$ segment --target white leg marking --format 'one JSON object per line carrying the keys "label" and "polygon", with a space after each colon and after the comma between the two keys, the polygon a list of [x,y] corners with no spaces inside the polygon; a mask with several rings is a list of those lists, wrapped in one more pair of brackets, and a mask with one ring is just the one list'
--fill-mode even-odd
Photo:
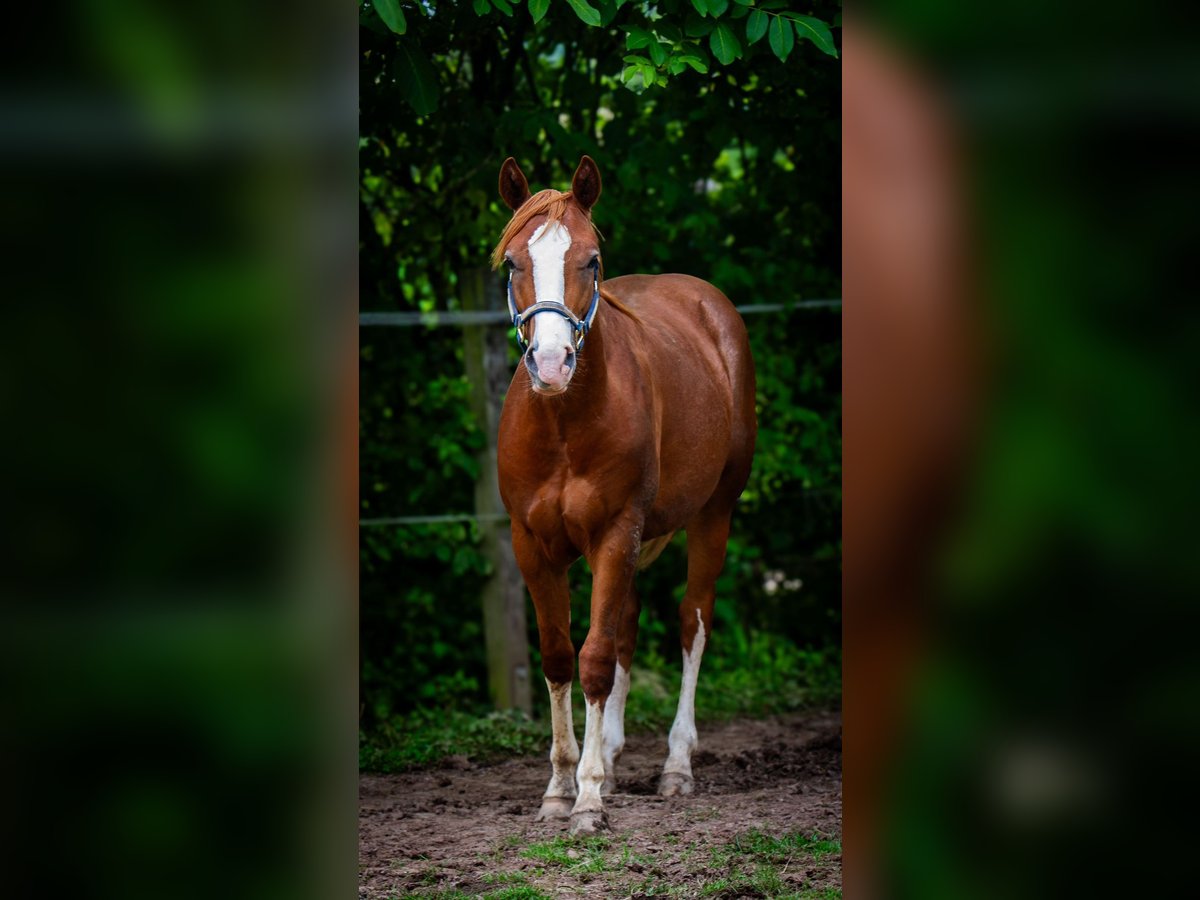
{"label": "white leg marking", "polygon": [[586,703],[586,712],[584,744],[577,772],[579,792],[572,814],[602,810],[601,789],[604,778],[603,744],[604,740],[602,714],[599,701]]}
{"label": "white leg marking", "polygon": [[[570,231],[559,222],[542,224],[531,236],[528,245],[532,262],[535,298],[537,302],[548,301],[565,303],[565,255],[571,244]],[[534,316],[530,342],[537,348],[533,353],[539,377],[546,384],[552,387],[565,386],[570,371],[565,364],[567,350],[573,346],[572,329],[567,319],[553,313]]]}
{"label": "white leg marking", "polygon": [[677,713],[669,737],[669,755],[664,767],[664,773],[675,773],[691,778],[691,755],[697,744],[697,734],[694,717],[694,703],[697,680],[705,644],[705,631],[700,614],[697,609],[698,629],[690,652],[683,650],[683,672]]}
{"label": "white leg marking", "polygon": [[603,734],[604,738],[603,751],[604,771],[605,775],[602,793],[608,793],[615,789],[615,764],[624,746],[624,730],[623,725],[625,706],[630,684],[630,674],[617,662],[613,687],[605,707],[603,723]]}
{"label": "white leg marking", "polygon": [[571,696],[571,683],[555,685],[547,681],[551,702],[552,726],[552,744],[550,756],[553,772],[544,797],[572,798],[576,796],[574,769],[579,760],[579,747],[573,730]]}

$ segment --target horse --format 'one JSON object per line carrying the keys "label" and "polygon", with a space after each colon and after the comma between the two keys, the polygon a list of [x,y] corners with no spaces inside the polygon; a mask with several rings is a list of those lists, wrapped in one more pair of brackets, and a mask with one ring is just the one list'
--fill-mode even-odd
{"label": "horse", "polygon": [[[749,478],[756,436],[755,376],[745,324],[729,299],[710,283],[683,274],[627,275],[606,280],[591,211],[602,191],[597,164],[585,154],[574,173],[569,193],[548,189],[532,195],[525,175],[511,156],[501,165],[499,194],[513,213],[492,255],[492,267],[508,266],[508,305],[522,353],[503,406],[498,433],[498,472],[501,497],[510,518],[513,551],[534,605],[552,721],[551,776],[535,821],[570,820],[570,834],[590,834],[611,828],[602,798],[616,789],[615,767],[624,746],[624,714],[640,611],[634,572],[652,563],[678,530],[686,532],[688,557],[686,594],[680,605],[682,676],[678,704],[657,792],[666,797],[690,794],[694,784],[690,758],[698,742],[693,705],[702,655],[712,631],[716,581],[723,566],[733,509]],[[590,627],[579,653],[579,676],[586,704],[582,753],[573,730],[571,692],[575,671],[567,571],[581,555],[593,572]]]}

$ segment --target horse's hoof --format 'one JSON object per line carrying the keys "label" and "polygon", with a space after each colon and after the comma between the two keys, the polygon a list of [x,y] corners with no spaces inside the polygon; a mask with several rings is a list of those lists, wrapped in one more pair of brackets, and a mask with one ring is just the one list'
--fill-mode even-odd
{"label": "horse's hoof", "polygon": [[610,777],[606,777],[603,782],[600,790],[601,796],[608,796],[614,793],[616,785],[615,778]]}
{"label": "horse's hoof", "polygon": [[658,787],[658,794],[665,797],[681,796],[691,794],[693,790],[693,778],[689,775],[671,772],[661,775]]}
{"label": "horse's hoof", "polygon": [[571,798],[553,797],[545,797],[534,822],[539,822],[570,819],[574,802]]}
{"label": "horse's hoof", "polygon": [[592,835],[610,830],[609,820],[606,811],[602,810],[596,811],[588,811],[572,814],[569,832],[572,836],[587,835]]}

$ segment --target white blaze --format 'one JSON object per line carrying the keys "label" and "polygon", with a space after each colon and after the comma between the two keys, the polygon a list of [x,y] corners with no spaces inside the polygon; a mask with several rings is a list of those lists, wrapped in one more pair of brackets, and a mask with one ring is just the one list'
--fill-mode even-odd
{"label": "white blaze", "polygon": [[[532,262],[535,297],[536,302],[551,301],[565,304],[565,255],[571,244],[570,232],[559,222],[549,222],[538,227],[530,238],[528,246]],[[564,371],[567,350],[573,346],[572,329],[568,319],[553,313],[546,313],[533,317],[530,342],[539,348],[533,354],[541,380],[552,386],[563,385],[569,372]]]}
{"label": "white blaze", "polygon": [[669,755],[664,767],[664,773],[676,773],[691,776],[690,758],[698,740],[694,717],[694,701],[698,676],[705,643],[705,631],[700,613],[697,608],[698,629],[690,652],[683,650],[683,673],[677,714],[669,736]]}

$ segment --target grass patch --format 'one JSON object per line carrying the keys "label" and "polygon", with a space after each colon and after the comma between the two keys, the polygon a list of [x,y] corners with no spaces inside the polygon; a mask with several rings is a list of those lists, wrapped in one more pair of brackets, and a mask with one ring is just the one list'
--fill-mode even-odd
{"label": "grass patch", "polygon": [[797,890],[783,880],[784,871],[796,861],[819,865],[828,857],[841,853],[841,842],[817,834],[807,835],[797,832],[775,835],[753,829],[710,851],[710,868],[728,871],[728,876],[706,882],[701,888],[702,895],[711,897],[738,896],[745,894],[768,897],[784,897],[796,900],[834,900],[841,897],[840,888],[802,888]]}
{"label": "grass patch", "polygon": [[514,886],[483,895],[484,900],[552,900],[548,895],[530,886]]}
{"label": "grass patch", "polygon": [[840,841],[828,839],[816,834],[807,837],[798,831],[776,836],[757,830],[753,830],[737,837],[715,853],[723,853],[734,852],[740,855],[751,855],[775,862],[784,861],[800,853],[808,855],[816,862],[827,856],[841,853]]}
{"label": "grass patch", "polygon": [[418,891],[413,893],[392,896],[389,900],[401,900],[401,898],[421,898],[421,900],[553,900],[550,896],[530,886],[514,886],[482,894],[469,894],[457,889],[451,890]]}
{"label": "grass patch", "polygon": [[655,862],[651,857],[644,855],[635,853],[626,841],[623,845],[619,854],[613,854],[611,860],[614,865],[623,868],[627,868],[631,865],[636,864],[646,868],[652,867]]}
{"label": "grass patch", "polygon": [[526,840],[521,834],[513,834],[505,837],[495,844],[490,853],[480,855],[485,855],[498,862],[503,859],[506,850],[510,850],[525,844]]}
{"label": "grass patch", "polygon": [[542,752],[549,747],[548,725],[514,711],[474,715],[463,711],[419,709],[405,715],[395,717],[369,737],[360,734],[359,766],[362,771],[399,772],[435,765],[449,756],[461,754],[477,761],[487,761]]}
{"label": "grass patch", "polygon": [[[509,872],[487,873],[482,876],[482,880],[486,883],[491,884],[509,884],[522,885],[527,882],[527,875],[523,872],[517,871]],[[533,874],[541,874],[544,870],[539,869]]]}
{"label": "grass patch", "polygon": [[547,841],[530,844],[520,855],[525,858],[534,859],[550,865],[561,866],[578,873],[591,873],[604,871],[607,867],[605,856],[612,840],[604,835],[584,838],[560,837]]}

